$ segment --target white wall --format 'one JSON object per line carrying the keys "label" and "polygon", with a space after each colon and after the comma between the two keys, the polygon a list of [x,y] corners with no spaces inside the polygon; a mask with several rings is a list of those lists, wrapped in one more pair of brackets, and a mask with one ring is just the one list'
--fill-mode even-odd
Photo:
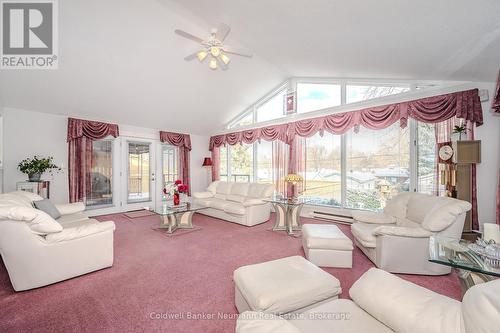
{"label": "white wall", "polygon": [[[16,182],[25,180],[26,176],[17,170],[17,164],[23,159],[34,155],[53,156],[55,165],[64,165],[63,171],[52,176],[45,174],[43,178],[51,181],[51,199],[55,202],[68,202],[67,154],[68,146],[66,141],[67,129],[67,117],[63,116],[9,108],[4,108],[4,176],[4,191],[13,191],[16,187]],[[209,156],[208,145],[209,137],[195,135],[191,135],[193,149],[191,153],[191,182],[192,190],[197,191],[205,189],[208,184],[207,171],[202,167],[203,157]],[[159,140],[159,130],[119,124],[121,136]]]}

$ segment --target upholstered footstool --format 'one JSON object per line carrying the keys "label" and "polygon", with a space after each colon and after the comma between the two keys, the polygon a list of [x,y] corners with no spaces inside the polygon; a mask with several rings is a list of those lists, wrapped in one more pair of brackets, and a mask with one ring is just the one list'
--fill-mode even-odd
{"label": "upholstered footstool", "polygon": [[302,241],[305,254],[308,260],[317,265],[323,267],[327,267],[352,268],[352,259],[353,243],[336,225],[316,224],[304,224],[302,227]]}
{"label": "upholstered footstool", "polygon": [[340,283],[338,279],[327,273],[301,256],[294,256],[281,259],[240,267],[234,271],[235,293],[235,301],[237,309],[241,313],[245,311],[259,311],[276,314],[283,314],[291,312],[302,312],[315,305],[337,298],[341,291]]}

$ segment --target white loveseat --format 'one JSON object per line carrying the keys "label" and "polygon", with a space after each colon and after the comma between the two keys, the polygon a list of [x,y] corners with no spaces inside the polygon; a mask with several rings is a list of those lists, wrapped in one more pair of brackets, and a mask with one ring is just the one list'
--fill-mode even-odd
{"label": "white loveseat", "polygon": [[425,333],[497,333],[500,326],[500,280],[477,285],[467,291],[462,302],[441,295],[379,269],[373,268],[364,274],[354,283],[349,292],[351,300],[345,299],[337,299],[321,304],[302,313],[282,316],[259,312],[245,312],[238,317],[236,333],[331,333],[335,332],[350,333],[368,332],[373,333],[400,332]]}
{"label": "white loveseat", "polygon": [[450,274],[451,268],[429,262],[429,236],[437,235],[460,239],[463,228],[466,212],[471,209],[471,204],[465,201],[444,197],[439,197],[420,193],[406,192],[398,195],[388,202],[383,212],[379,213],[360,211],[353,211],[352,216],[355,221],[351,227],[355,243],[377,267],[393,273],[400,273],[436,275]]}
{"label": "white loveseat", "polygon": [[110,221],[102,222],[88,218],[83,212],[85,208],[82,203],[55,205],[62,215],[56,221],[48,214],[32,207],[32,201],[43,200],[40,196],[27,192],[12,192],[0,195],[0,253],[9,275],[14,290],[19,291],[40,287],[104,268],[112,266],[113,262],[113,235],[115,227],[114,222]]}
{"label": "white loveseat", "polygon": [[234,182],[214,181],[209,186],[205,192],[198,192],[193,194],[194,202],[208,208],[200,211],[199,213],[210,216],[247,226],[251,226],[269,221],[272,204],[263,200],[271,198],[274,192],[274,186],[269,184]]}

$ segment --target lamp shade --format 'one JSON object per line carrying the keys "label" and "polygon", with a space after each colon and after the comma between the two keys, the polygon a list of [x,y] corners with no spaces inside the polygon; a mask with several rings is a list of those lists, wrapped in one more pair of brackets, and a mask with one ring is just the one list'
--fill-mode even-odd
{"label": "lamp shade", "polygon": [[211,158],[209,157],[208,157],[204,158],[204,160],[202,166],[211,166],[213,165],[212,162]]}

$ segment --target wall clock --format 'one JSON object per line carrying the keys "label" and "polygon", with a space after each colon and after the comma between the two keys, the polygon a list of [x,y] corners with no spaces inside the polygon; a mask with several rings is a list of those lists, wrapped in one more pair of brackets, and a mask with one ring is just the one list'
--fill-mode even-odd
{"label": "wall clock", "polygon": [[439,154],[439,158],[443,161],[447,161],[450,160],[453,155],[454,152],[452,147],[449,145],[442,145],[444,146],[440,147],[438,154]]}

